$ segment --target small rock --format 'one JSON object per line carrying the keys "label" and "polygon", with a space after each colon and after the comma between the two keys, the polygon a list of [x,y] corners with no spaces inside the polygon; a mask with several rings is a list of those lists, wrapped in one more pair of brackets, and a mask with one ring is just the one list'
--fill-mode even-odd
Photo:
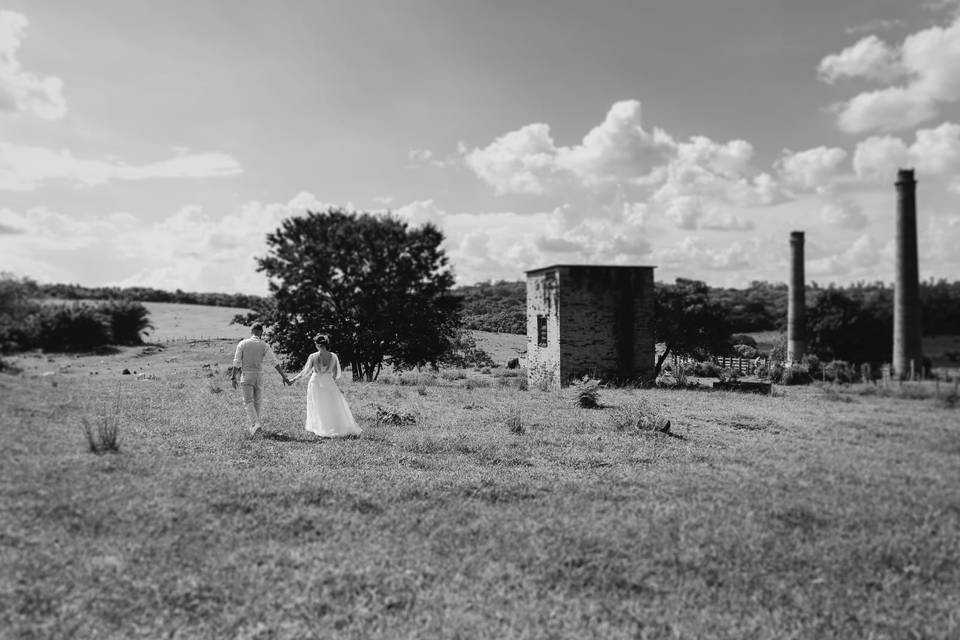
{"label": "small rock", "polygon": [[122,370],[122,375],[131,375],[131,373],[129,369],[126,368]]}

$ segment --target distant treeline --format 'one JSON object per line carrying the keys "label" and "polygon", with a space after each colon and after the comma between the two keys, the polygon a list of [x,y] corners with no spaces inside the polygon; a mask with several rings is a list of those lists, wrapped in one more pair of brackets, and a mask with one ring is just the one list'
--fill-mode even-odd
{"label": "distant treeline", "polygon": [[464,328],[474,330],[514,334],[526,334],[526,283],[521,281],[512,282],[501,281],[493,283],[481,283],[456,288],[454,292],[460,296],[462,301],[461,316]]}
{"label": "distant treeline", "polygon": [[178,289],[173,292],[146,287],[87,287],[76,284],[43,284],[31,283],[35,288],[37,296],[67,300],[114,300],[125,299],[143,302],[157,302],[226,307],[252,308],[255,303],[262,300],[261,296],[241,294],[186,292]]}
{"label": "distant treeline", "polygon": [[[522,335],[526,333],[526,283],[522,281],[498,281],[458,287],[453,292],[460,297],[462,324],[466,329]],[[86,287],[75,284],[39,284],[23,278],[20,284],[33,290],[35,296],[71,300],[131,300],[245,308],[254,308],[264,297],[242,294],[184,292],[179,289],[172,292],[148,287]],[[710,300],[724,308],[735,332],[784,331],[786,326],[788,288],[786,284],[755,281],[743,289],[710,287]],[[960,281],[935,280],[931,279],[920,284],[923,331],[925,335],[960,334]],[[860,282],[846,286],[824,285],[813,282],[807,286],[806,296],[809,309],[827,292],[838,293],[858,307],[878,316],[892,316],[894,292],[892,286],[881,282]]]}
{"label": "distant treeline", "polygon": [[[462,315],[464,326],[469,329],[496,332],[522,334],[526,333],[526,286],[524,282],[499,281],[462,287],[456,290],[463,300]],[[724,308],[732,326],[736,332],[754,332],[786,329],[788,288],[786,284],[755,281],[743,289],[710,287],[710,300]],[[932,280],[920,283],[923,331],[925,335],[960,334],[960,281]],[[868,283],[862,282],[844,286],[824,286],[813,281],[806,289],[807,306],[811,309],[826,292],[838,293],[861,308],[877,315],[892,315],[894,293],[892,286],[881,282]]]}

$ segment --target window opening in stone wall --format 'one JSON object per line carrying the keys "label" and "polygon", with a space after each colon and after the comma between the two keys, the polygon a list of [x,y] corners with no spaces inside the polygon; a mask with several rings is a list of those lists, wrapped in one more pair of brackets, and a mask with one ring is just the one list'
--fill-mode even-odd
{"label": "window opening in stone wall", "polygon": [[537,315],[537,322],[538,346],[545,347],[548,345],[547,325],[547,317],[543,315]]}

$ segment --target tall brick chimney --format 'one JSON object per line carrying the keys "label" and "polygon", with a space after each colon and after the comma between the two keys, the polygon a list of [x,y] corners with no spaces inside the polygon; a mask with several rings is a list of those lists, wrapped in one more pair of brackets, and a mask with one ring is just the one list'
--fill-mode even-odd
{"label": "tall brick chimney", "polygon": [[893,374],[901,379],[907,378],[913,373],[920,374],[922,366],[921,313],[919,289],[916,208],[916,183],[913,169],[899,169],[895,185],[897,190],[896,246],[896,266],[894,300]]}
{"label": "tall brick chimney", "polygon": [[792,231],[790,235],[791,255],[791,270],[789,282],[787,336],[787,362],[799,362],[805,353],[806,339],[804,257],[804,231]]}

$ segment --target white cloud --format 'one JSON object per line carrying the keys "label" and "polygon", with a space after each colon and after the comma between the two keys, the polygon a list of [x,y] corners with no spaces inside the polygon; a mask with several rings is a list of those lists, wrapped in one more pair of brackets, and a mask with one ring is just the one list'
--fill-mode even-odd
{"label": "white cloud", "polygon": [[868,279],[872,281],[885,278],[878,277],[877,267],[883,263],[892,264],[891,246],[880,246],[871,236],[863,234],[850,241],[836,245],[833,252],[825,252],[822,256],[809,260],[806,269],[809,277],[824,278],[830,281],[845,277],[849,280]]}
{"label": "white cloud", "polygon": [[441,168],[451,165],[454,161],[437,158],[433,151],[426,149],[416,148],[408,150],[408,158],[411,167],[425,166],[429,166]]}
{"label": "white cloud", "polygon": [[916,132],[914,142],[908,145],[902,138],[891,136],[876,136],[865,139],[857,145],[853,159],[853,168],[858,177],[870,179],[892,181],[898,168],[915,167],[922,179],[931,177],[953,179],[960,170],[960,125],[946,122],[933,129],[921,129]]}
{"label": "white cloud", "polygon": [[947,27],[935,26],[908,35],[899,46],[891,48],[874,36],[865,38],[842,52],[825,57],[819,67],[821,78],[830,83],[842,77],[854,77],[890,82],[900,77],[905,81],[901,84],[859,94],[847,101],[836,105],[837,123],[841,130],[851,133],[861,133],[869,131],[894,131],[912,127],[936,116],[945,104],[960,101],[960,16],[955,16]]}
{"label": "white cloud", "polygon": [[650,134],[643,128],[641,103],[637,100],[627,100],[612,104],[604,121],[585,135],[580,145],[557,148],[556,161],[558,167],[568,170],[588,186],[596,184],[636,181],[647,175],[655,168],[662,165],[673,154],[675,143],[669,135],[657,128]]}
{"label": "white cloud", "polygon": [[550,174],[556,171],[556,158],[557,150],[551,137],[548,124],[536,123],[528,125],[499,137],[483,149],[476,148],[466,154],[464,159],[467,166],[480,178],[495,189],[498,194],[513,193],[524,193],[539,194],[545,191],[544,181],[550,178]]}
{"label": "white cloud", "polygon": [[43,280],[92,284],[140,285],[183,290],[266,293],[266,278],[256,271],[254,258],[266,255],[266,235],[278,229],[283,219],[330,207],[309,193],[299,193],[287,203],[249,202],[225,214],[218,215],[195,205],[184,206],[166,217],[149,224],[129,213],[89,216],[73,216],[39,207],[20,213],[0,208],[0,225],[22,231],[16,235],[0,235],[0,249],[8,269]]}
{"label": "white cloud", "polygon": [[820,210],[820,217],[827,225],[850,229],[862,229],[867,226],[868,222],[867,218],[863,215],[861,206],[854,200],[847,198],[828,200]]}
{"label": "white cloud", "polygon": [[753,257],[758,254],[759,246],[756,241],[736,241],[724,247],[710,247],[701,239],[693,238],[688,236],[675,245],[662,250],[657,254],[657,258],[666,266],[687,273],[702,273],[706,271],[734,271],[746,269],[751,266]]}
{"label": "white cloud", "polygon": [[579,145],[558,147],[553,140],[549,125],[542,123],[533,123],[499,137],[484,148],[475,148],[465,154],[464,161],[474,173],[501,194],[512,193],[542,194],[559,184],[574,184],[585,187],[626,183],[640,183],[650,179],[650,172],[664,165],[673,154],[676,145],[669,135],[658,129],[649,134],[643,127],[641,119],[641,104],[637,99],[613,103],[602,123],[587,133]]}
{"label": "white cloud", "polygon": [[874,33],[880,31],[886,31],[901,27],[905,24],[902,20],[896,19],[876,19],[845,29],[846,33],[856,35],[866,33]]}
{"label": "white cloud", "polygon": [[23,113],[47,120],[55,120],[60,118],[66,113],[66,102],[62,94],[63,83],[60,78],[53,76],[42,76],[23,70],[17,58],[17,52],[23,42],[26,30],[29,23],[26,17],[20,13],[0,10],[0,111],[17,114]]}
{"label": "white cloud", "polygon": [[437,206],[433,200],[424,200],[413,202],[398,208],[393,212],[398,216],[405,220],[410,224],[417,226],[428,223],[438,227],[442,227],[447,214]]}
{"label": "white cloud", "polygon": [[820,191],[827,187],[838,174],[841,166],[848,154],[842,148],[821,146],[796,153],[786,150],[776,164],[776,169],[781,180],[787,187],[802,191]]}
{"label": "white cloud", "polygon": [[824,82],[831,84],[843,77],[859,77],[882,82],[894,81],[906,71],[899,63],[898,56],[887,44],[874,35],[869,35],[837,54],[830,54],[822,60],[818,68],[818,74]]}
{"label": "white cloud", "polygon": [[75,157],[70,150],[18,145],[7,142],[0,142],[0,190],[30,191],[50,182],[62,182],[74,186],[99,186],[115,180],[131,181],[159,178],[201,178],[230,176],[242,172],[239,163],[231,156],[221,153],[197,153],[181,152],[169,159],[142,165],[132,165],[112,159],[93,159]]}

